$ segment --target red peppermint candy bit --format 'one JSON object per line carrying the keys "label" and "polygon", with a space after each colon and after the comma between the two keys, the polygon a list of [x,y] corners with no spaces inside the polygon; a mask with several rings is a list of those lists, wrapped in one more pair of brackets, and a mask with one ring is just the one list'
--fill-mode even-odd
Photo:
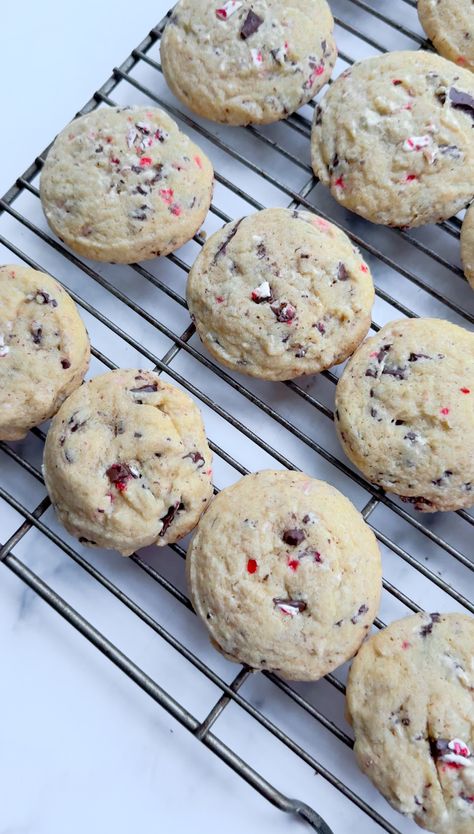
{"label": "red peppermint candy bit", "polygon": [[116,165],[120,164],[120,159],[116,157],[111,157],[110,162],[111,160],[111,163]]}
{"label": "red peppermint candy bit", "polygon": [[406,650],[411,647],[411,645],[409,641],[405,640],[402,643],[402,649],[405,650]]}
{"label": "red peppermint candy bit", "polygon": [[459,390],[464,394],[469,394],[471,393],[470,389],[466,387],[463,387]]}
{"label": "red peppermint candy bit", "polygon": [[449,414],[450,409],[446,407],[442,407],[444,408],[440,409],[440,413],[445,416]]}
{"label": "red peppermint candy bit", "polygon": [[340,189],[344,189],[346,188],[346,184],[343,176],[341,174],[341,176],[337,178],[334,182],[335,187],[342,188]]}
{"label": "red peppermint candy bit", "polygon": [[174,190],[171,188],[167,189],[161,189],[159,192],[160,196],[165,203],[169,205],[173,203],[174,194]]}
{"label": "red peppermint candy bit", "polygon": [[110,144],[111,143],[113,142],[113,137],[111,136],[106,136],[105,139],[106,142]]}
{"label": "red peppermint candy bit", "polygon": [[393,85],[396,86],[401,85],[403,83],[401,79],[393,79],[392,82]]}
{"label": "red peppermint candy bit", "polygon": [[182,210],[180,206],[176,203],[173,203],[170,207],[169,209],[171,213],[175,216],[179,216],[182,214]]}
{"label": "red peppermint candy bit", "polygon": [[216,296],[215,298],[216,302],[220,304],[224,302],[224,300],[225,300],[223,296]]}
{"label": "red peppermint candy bit", "polygon": [[462,66],[464,66],[465,65],[467,61],[465,57],[463,56],[458,56],[456,59],[456,63]]}
{"label": "red peppermint candy bit", "polygon": [[404,182],[411,182],[419,179],[418,175],[413,173],[406,175]]}
{"label": "red peppermint candy bit", "polygon": [[360,268],[363,273],[368,273],[368,266],[364,263],[362,263]]}
{"label": "red peppermint candy bit", "polygon": [[242,2],[238,2],[238,0],[230,0],[221,7],[216,9],[216,15],[219,19],[226,20],[233,14],[242,6]]}
{"label": "red peppermint candy bit", "polygon": [[152,158],[144,156],[143,155],[140,159],[140,166],[142,167],[146,167],[152,164]]}
{"label": "red peppermint candy bit", "polygon": [[249,574],[255,574],[258,568],[258,564],[256,560],[254,559],[249,559],[247,563],[247,570]]}
{"label": "red peppermint candy bit", "polygon": [[197,166],[201,169],[203,168],[202,161],[200,157],[201,156],[196,156],[195,155],[194,160]]}
{"label": "red peppermint candy bit", "polygon": [[299,566],[299,561],[294,559],[292,560],[288,560],[288,567],[294,572],[296,572]]}

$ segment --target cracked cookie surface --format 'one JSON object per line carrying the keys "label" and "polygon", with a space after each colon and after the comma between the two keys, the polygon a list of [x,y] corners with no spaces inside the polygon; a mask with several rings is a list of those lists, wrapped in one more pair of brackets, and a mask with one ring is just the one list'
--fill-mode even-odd
{"label": "cracked cookie surface", "polygon": [[341,230],[322,218],[310,213],[279,208],[265,210],[226,225],[206,242],[189,275],[187,290],[188,305],[201,340],[215,357],[226,366],[252,376],[270,380],[282,380],[319,372],[345,360],[365,337],[370,326],[374,289],[371,274],[360,253]]}
{"label": "cracked cookie surface", "polygon": [[206,0],[182,0],[176,5],[164,32],[161,44],[161,60],[166,79],[174,94],[195,112],[214,121],[237,125],[272,122],[285,118],[313,98],[330,77],[337,57],[333,34],[334,21],[326,0],[257,0],[251,3],[236,1],[210,3]]}
{"label": "cracked cookie surface", "polygon": [[230,659],[258,669],[273,670],[290,679],[317,680],[355,654],[376,616],[381,590],[381,559],[375,536],[350,501],[330,485],[296,472],[266,470],[246,477],[219,493],[203,517],[189,547],[186,565],[189,586],[195,608],[208,630],[212,643]]}
{"label": "cracked cookie surface", "polygon": [[101,261],[129,263],[168,254],[192,238],[206,217],[210,205],[213,183],[213,170],[211,164],[199,147],[180,131],[177,124],[161,109],[150,107],[115,107],[98,109],[71,122],[58,136],[49,152],[41,175],[40,188],[41,202],[49,225],[62,240],[81,255]]}
{"label": "cracked cookie surface", "polygon": [[21,265],[7,265],[0,268],[0,440],[18,440],[24,437],[31,428],[38,425],[55,414],[66,397],[80,385],[89,365],[90,347],[87,332],[74,302],[63,287],[49,275]]}
{"label": "cracked cookie surface", "polygon": [[419,318],[392,322],[383,327],[376,336],[367,340],[358,348],[345,369],[336,389],[336,427],[345,452],[370,481],[405,498],[420,511],[429,512],[467,508],[474,504],[474,443],[472,429],[474,422],[474,334],[450,322],[439,319]]}
{"label": "cracked cookie surface", "polygon": [[420,21],[426,33],[439,53],[459,66],[474,71],[474,12],[472,0],[418,0],[417,7]]}
{"label": "cracked cookie surface", "polygon": [[44,474],[47,488],[58,515],[67,530],[85,544],[117,549],[124,555],[151,544],[162,546],[180,539],[193,529],[212,495],[211,474],[211,457],[200,412],[188,395],[164,381],[155,372],[139,370],[116,370],[94,378],[70,396],[53,420],[45,445]]}
{"label": "cracked cookie surface", "polygon": [[344,72],[333,84],[315,110],[312,134],[312,162],[315,173],[343,206],[376,223],[400,227],[411,227],[439,221],[455,214],[470,202],[474,194],[474,77],[471,73],[432,53],[407,51],[389,53],[362,61]]}
{"label": "cracked cookie surface", "polygon": [[439,834],[472,834],[474,825],[474,618],[460,614],[443,614],[433,613],[410,616],[393,623],[365,643],[352,664],[347,687],[348,714],[355,732],[355,753],[360,767],[393,806],[423,827]]}

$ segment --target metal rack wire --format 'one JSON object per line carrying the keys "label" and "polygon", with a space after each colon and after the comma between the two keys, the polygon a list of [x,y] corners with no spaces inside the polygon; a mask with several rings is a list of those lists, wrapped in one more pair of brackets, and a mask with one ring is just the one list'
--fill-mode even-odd
{"label": "metal rack wire", "polygon": [[[154,288],[176,314],[157,317],[130,292],[121,288],[106,269],[83,261],[50,235],[41,216],[36,181],[48,150],[44,151],[0,200],[0,243],[16,259],[65,279],[66,287],[89,320],[184,389],[227,425],[238,442],[210,443],[216,457],[236,476],[249,470],[233,453],[236,447],[245,461],[254,448],[273,466],[306,470],[331,480],[354,499],[379,540],[385,556],[383,607],[387,619],[424,608],[425,598],[445,610],[465,610],[474,614],[471,541],[474,518],[468,511],[426,518],[366,482],[350,465],[335,441],[332,402],[339,371],[327,372],[317,379],[262,386],[219,368],[201,348],[189,318],[180,332],[176,325],[186,317],[186,304],[175,276],[184,278],[204,237],[196,234],[194,243],[163,261],[173,270],[170,279],[158,266],[133,264],[128,272]],[[321,834],[331,834],[330,828],[310,806],[283,794],[222,741],[212,729],[228,705],[235,704],[371,820],[378,830],[397,834],[413,830],[384,808],[383,813],[322,761],[241,693],[252,672],[244,666],[229,684],[124,590],[98,569],[84,549],[63,539],[44,519],[50,503],[46,496],[31,511],[2,480],[0,467],[0,498],[24,521],[0,547],[0,561],[201,742],[275,806],[302,818]],[[474,323],[471,296],[458,261],[459,219],[415,232],[377,229],[339,208],[314,178],[307,157],[313,103],[281,124],[267,128],[225,129],[202,122],[173,99],[163,82],[159,57],[159,42],[167,17],[130,54],[78,113],[117,103],[145,101],[164,107],[204,146],[215,163],[217,187],[209,219],[211,231],[237,214],[274,204],[300,206],[315,211],[343,228],[370,261],[376,284],[375,314],[383,322],[397,317],[433,314],[466,325]],[[31,530],[36,530],[98,583],[220,690],[221,695],[202,722],[198,720],[17,556],[14,550]],[[372,0],[334,0],[341,70],[360,57],[393,48],[430,48],[418,30],[413,28],[412,0],[395,0],[387,14]],[[349,751],[353,743],[349,733],[312,700],[273,674],[261,674],[307,717],[308,728],[318,727]],[[141,554],[130,559],[147,581],[156,583],[179,604],[193,610],[184,592]],[[103,311],[110,304],[117,304],[159,335],[159,342],[168,348],[163,352]],[[0,449],[26,477],[43,484],[42,473],[23,451],[21,444],[0,443]],[[339,671],[326,677],[326,684],[342,696],[346,690]],[[112,368],[117,366],[96,344],[92,353],[99,367]],[[413,576],[423,584],[412,599]],[[194,384],[196,368],[203,374],[203,385]],[[45,435],[39,428],[32,433],[41,444]],[[185,558],[184,548],[174,545],[175,555]],[[94,303],[96,290],[107,303]],[[232,212],[222,210],[222,202],[231,206]]]}

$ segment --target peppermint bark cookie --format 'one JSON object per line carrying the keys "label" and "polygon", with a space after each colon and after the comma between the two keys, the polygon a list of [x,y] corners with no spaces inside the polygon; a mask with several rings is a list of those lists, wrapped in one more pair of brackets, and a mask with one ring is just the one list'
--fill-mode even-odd
{"label": "peppermint bark cookie", "polygon": [[474,79],[471,73],[432,53],[420,51],[390,53],[365,60],[343,73],[334,83],[315,112],[312,135],[312,160],[315,173],[342,205],[373,222],[393,226],[417,226],[448,218],[469,203],[474,194]]}
{"label": "peppermint bark cookie", "polygon": [[115,549],[127,556],[137,549],[152,544],[162,546],[180,539],[193,529],[212,495],[211,474],[211,457],[200,412],[191,399],[180,390],[166,383],[155,372],[134,370],[116,370],[94,378],[68,398],[53,421],[45,444],[44,473],[47,488],[58,515],[67,530],[85,544]]}
{"label": "peppermint bark cookie", "polygon": [[192,540],[187,557],[187,576],[194,607],[206,626],[213,644],[229,658],[257,669],[273,670],[290,679],[317,680],[354,655],[376,616],[381,590],[381,559],[375,536],[348,499],[331,486],[300,473],[268,470],[247,476],[219,494],[204,515]]}
{"label": "peppermint bark cookie", "polygon": [[406,499],[419,511],[430,512],[468,508],[474,504],[474,334],[449,322],[438,319],[420,318],[391,322],[381,329],[377,335],[363,343],[349,362],[337,386],[336,395],[336,427],[346,454],[370,481]]}
{"label": "peppermint bark cookie", "polygon": [[355,751],[359,765],[392,806],[414,820],[420,826],[438,834],[472,834],[474,829],[474,673],[472,659],[474,655],[474,619],[464,615],[435,613],[410,616],[393,623],[363,645],[352,665],[347,688],[348,715],[354,727]]}
{"label": "peppermint bark cookie", "polygon": [[345,360],[366,335],[370,326],[374,289],[369,269],[344,233],[323,219],[310,213],[283,209],[268,209],[226,225],[206,242],[190,273],[187,288],[188,305],[201,339],[212,354],[224,365],[252,376],[270,380],[283,380],[318,372]]}
{"label": "peppermint bark cookie", "polygon": [[182,0],[177,5],[166,27],[161,44],[161,58],[164,74],[171,89],[191,110],[214,121],[236,125],[271,123],[284,118],[312,99],[330,78],[337,56],[333,35],[334,20],[326,0],[294,0],[290,3],[279,0],[257,0],[251,3],[234,0],[211,3],[206,0]]}
{"label": "peppermint bark cookie", "polygon": [[426,33],[439,53],[446,58],[467,69],[474,71],[474,13],[472,0],[418,0],[418,12],[421,23]]}
{"label": "peppermint bark cookie", "polygon": [[461,256],[465,275],[472,287],[474,288],[474,207],[471,205],[466,214],[463,223],[461,233]]}
{"label": "peppermint bark cookie", "polygon": [[0,266],[0,440],[17,440],[23,438],[32,427],[37,426],[55,414],[66,397],[80,385],[89,365],[90,347],[87,332],[73,301],[60,284],[47,274],[19,265]]}
{"label": "peppermint bark cookie", "polygon": [[129,263],[169,253],[188,241],[200,227],[209,209],[213,183],[213,170],[210,162],[197,145],[181,132],[175,122],[161,109],[146,107],[115,107],[96,110],[73,121],[57,137],[49,153],[42,172],[40,189],[42,205],[49,224],[55,233],[74,250],[85,256],[96,260]]}

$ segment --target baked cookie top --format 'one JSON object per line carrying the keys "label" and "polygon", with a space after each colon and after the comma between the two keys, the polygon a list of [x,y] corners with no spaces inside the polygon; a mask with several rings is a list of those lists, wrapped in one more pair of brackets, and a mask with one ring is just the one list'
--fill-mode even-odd
{"label": "baked cookie top", "polygon": [[311,213],[278,208],[265,210],[226,225],[206,242],[190,273],[187,288],[187,301],[200,337],[208,349],[219,361],[235,370],[263,379],[282,380],[318,372],[346,359],[365,336],[370,326],[374,289],[369,268],[343,232],[320,217]]}
{"label": "baked cookie top", "polygon": [[207,628],[213,643],[229,658],[258,669],[273,670],[290,679],[315,680],[341,664],[355,653],[376,615],[381,589],[381,560],[375,536],[348,499],[331,486],[301,473],[269,470],[249,475],[224,490],[216,497],[203,517],[193,538],[187,555],[187,575],[194,606]]}
{"label": "baked cookie top", "polygon": [[437,50],[446,58],[469,70],[474,71],[474,17],[472,0],[418,0],[418,12],[421,24]]}
{"label": "baked cookie top", "polygon": [[134,550],[154,543],[160,546],[177,541],[194,527],[212,495],[211,474],[211,456],[199,410],[188,395],[164,381],[155,372],[139,370],[115,370],[94,378],[69,397],[53,421],[45,444],[44,467],[45,482],[55,508],[66,529],[86,544],[115,549],[129,556]]}
{"label": "baked cookie top", "polygon": [[433,613],[410,616],[393,623],[363,644],[351,668],[347,690],[348,715],[354,727],[355,751],[360,767],[395,808],[413,819],[421,826],[439,834],[472,834],[474,825],[474,618],[460,614]]}
{"label": "baked cookie top", "polygon": [[471,73],[432,53],[407,51],[389,53],[365,60],[348,69],[335,81],[315,111],[312,135],[312,160],[315,173],[342,205],[376,223],[394,226],[417,226],[448,218],[464,207],[474,196],[474,78]]}
{"label": "baked cookie top", "polygon": [[63,401],[81,383],[89,365],[90,347],[87,332],[74,303],[62,286],[49,275],[21,265],[7,265],[0,268],[0,440],[20,440],[29,430],[55,414]]}
{"label": "baked cookie top", "polygon": [[213,170],[210,162],[197,145],[178,129],[178,125],[161,109],[150,107],[103,107],[71,122],[58,136],[49,152],[41,175],[40,190],[42,205],[48,222],[55,233],[73,249],[83,255],[97,260],[128,263],[167,254],[191,238],[203,222],[210,206],[213,181]]}
{"label": "baked cookie top", "polygon": [[474,334],[456,325],[440,319],[418,318],[391,322],[362,344],[348,363],[336,388],[336,427],[345,452],[369,480],[389,491],[405,497],[420,511],[453,510],[474,505]]}
{"label": "baked cookie top", "polygon": [[237,125],[273,122],[286,117],[311,99],[329,79],[337,56],[333,35],[334,20],[326,0],[257,0],[251,3],[234,0],[211,3],[206,0],[179,0],[165,29],[161,43],[161,61],[166,80],[174,93],[195,112],[212,120]]}

